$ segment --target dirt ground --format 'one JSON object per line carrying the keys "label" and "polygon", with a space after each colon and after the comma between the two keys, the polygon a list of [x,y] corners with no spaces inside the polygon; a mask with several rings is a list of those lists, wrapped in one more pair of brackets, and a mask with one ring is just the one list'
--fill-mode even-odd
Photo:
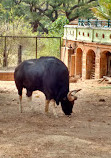
{"label": "dirt ground", "polygon": [[49,115],[48,116],[44,114],[44,95],[40,92],[34,92],[33,96],[33,100],[31,104],[33,105],[34,111],[31,111],[29,104],[25,95],[25,89],[23,96],[23,111],[22,115],[19,111],[19,105],[17,91],[14,82],[8,82],[0,81],[0,158],[111,158],[111,87],[104,83],[98,84],[97,81],[91,80],[86,81],[80,81],[77,83],[70,83],[70,90],[81,88],[83,89],[77,93],[78,99],[75,103],[73,111],[74,111],[73,115],[69,118],[63,115],[60,104],[56,109],[58,114],[58,118],[54,118],[51,106],[50,107]]}

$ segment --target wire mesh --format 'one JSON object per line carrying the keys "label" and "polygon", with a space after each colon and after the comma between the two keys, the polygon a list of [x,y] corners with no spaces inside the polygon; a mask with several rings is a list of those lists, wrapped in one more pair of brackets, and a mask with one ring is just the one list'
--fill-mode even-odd
{"label": "wire mesh", "polygon": [[54,56],[58,58],[60,58],[60,40],[57,38],[37,38],[37,56],[38,58],[42,56]]}
{"label": "wire mesh", "polygon": [[4,43],[5,40],[4,39],[6,38],[0,37],[0,67],[4,66],[3,65],[3,55],[4,49],[4,45],[5,41]]}
{"label": "wire mesh", "polygon": [[[0,69],[13,69],[18,65],[20,61],[24,61],[25,60],[38,58],[42,56],[54,56],[58,58],[60,58],[60,51],[61,39],[59,38],[50,38],[44,37],[46,38],[36,37],[31,37],[13,36],[1,36],[0,39]],[[20,58],[22,59],[19,59]]]}

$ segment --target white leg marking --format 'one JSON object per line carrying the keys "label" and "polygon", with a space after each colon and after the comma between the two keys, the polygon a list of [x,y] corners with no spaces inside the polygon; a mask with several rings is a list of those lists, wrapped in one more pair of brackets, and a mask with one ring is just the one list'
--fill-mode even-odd
{"label": "white leg marking", "polygon": [[53,109],[53,113],[56,118],[58,118],[58,116],[56,112],[55,102],[56,101],[52,99],[51,101],[52,103]]}
{"label": "white leg marking", "polygon": [[45,100],[45,113],[48,114],[49,106],[50,100]]}
{"label": "white leg marking", "polygon": [[19,110],[22,114],[22,96],[19,96]]}

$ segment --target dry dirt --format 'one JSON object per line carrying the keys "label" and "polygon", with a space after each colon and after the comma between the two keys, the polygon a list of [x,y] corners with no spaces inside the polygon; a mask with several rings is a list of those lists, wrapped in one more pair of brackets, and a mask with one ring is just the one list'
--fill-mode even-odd
{"label": "dry dirt", "polygon": [[76,102],[73,110],[74,112],[71,118],[66,117],[63,113],[60,106],[57,107],[57,111],[59,118],[55,118],[53,115],[52,108],[50,107],[49,115],[48,116],[44,114],[44,95],[39,92],[34,92],[32,104],[34,108],[34,112],[32,112],[25,96],[25,89],[23,96],[23,111],[22,115],[19,111],[19,105],[17,91],[14,82],[8,82],[0,81],[0,158],[111,158],[111,85],[110,87],[107,85],[102,83],[100,84],[93,80],[87,81],[80,81],[77,83],[70,83],[70,89],[82,88],[82,90],[77,94],[78,98]]}

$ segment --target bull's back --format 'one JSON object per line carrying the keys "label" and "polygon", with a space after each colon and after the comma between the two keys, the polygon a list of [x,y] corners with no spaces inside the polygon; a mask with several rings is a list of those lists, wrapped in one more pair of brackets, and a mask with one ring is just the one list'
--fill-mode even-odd
{"label": "bull's back", "polygon": [[49,93],[54,90],[56,94],[59,90],[61,89],[59,88],[64,86],[68,88],[69,86],[69,75],[68,70],[64,63],[58,59],[54,57],[42,57],[38,59],[35,59],[27,60],[21,63],[15,70],[14,76],[16,85],[17,87],[21,86],[28,89],[32,91],[36,90],[40,90],[45,93],[46,91],[46,93],[50,92]]}
{"label": "bull's back", "polygon": [[47,99],[55,99],[55,101],[60,99],[61,97],[66,96],[67,92],[68,94],[69,88],[69,74],[68,69],[63,62],[58,59],[53,57],[51,58],[49,57],[48,59],[48,56],[46,60],[45,58],[45,70],[43,76],[43,86],[44,92],[47,97]]}
{"label": "bull's back", "polygon": [[15,69],[14,76],[15,82],[17,87],[22,86],[22,88],[30,89],[33,90],[33,87],[37,86],[34,84],[37,84],[37,80],[39,80],[39,75],[40,73],[38,71],[39,67],[38,69],[38,64],[37,59],[32,59],[24,61]]}

